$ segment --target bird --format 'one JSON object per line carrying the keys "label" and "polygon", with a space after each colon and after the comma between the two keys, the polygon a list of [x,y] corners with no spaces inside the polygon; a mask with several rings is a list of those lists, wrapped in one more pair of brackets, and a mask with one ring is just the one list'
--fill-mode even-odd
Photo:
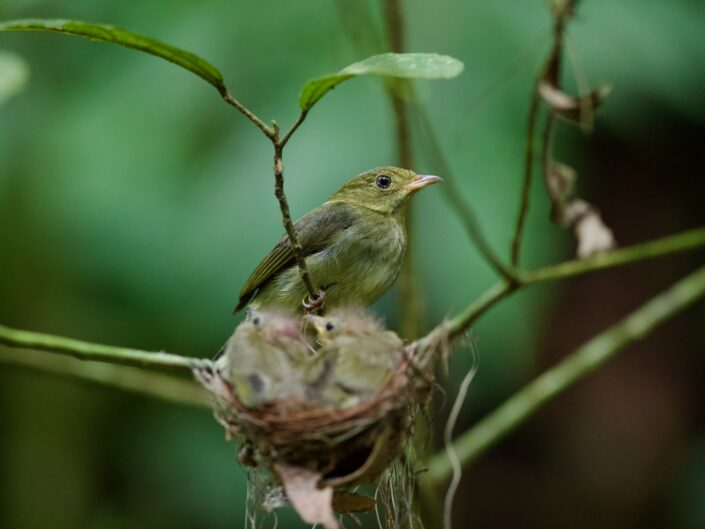
{"label": "bird", "polygon": [[222,354],[215,362],[221,376],[232,385],[234,393],[246,407],[256,407],[267,401],[275,399],[286,399],[301,400],[305,398],[305,390],[302,367],[311,359],[311,347],[301,333],[301,318],[280,309],[272,310],[257,310],[251,309],[244,320],[239,324],[223,348]]}
{"label": "bird", "polygon": [[320,346],[305,375],[308,388],[313,391],[313,398],[330,407],[341,408],[352,406],[372,397],[384,388],[403,358],[403,342],[396,333],[385,329],[378,319],[361,307],[347,306],[333,309],[323,316],[309,314],[305,316],[314,328]]}
{"label": "bird", "polygon": [[[323,204],[305,215],[295,223],[294,227],[301,246],[309,274],[319,289],[326,309],[349,303],[369,306],[391,287],[399,273],[407,244],[405,214],[410,198],[418,191],[443,179],[433,175],[418,175],[411,170],[394,167],[379,167],[363,173],[349,180]],[[255,308],[278,306],[293,312],[303,313],[308,291],[301,278],[289,238],[285,234],[254,270],[240,291],[236,312],[248,306]]]}

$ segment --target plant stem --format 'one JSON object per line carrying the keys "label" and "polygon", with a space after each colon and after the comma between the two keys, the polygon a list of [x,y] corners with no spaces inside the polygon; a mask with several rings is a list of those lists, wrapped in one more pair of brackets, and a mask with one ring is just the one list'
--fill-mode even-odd
{"label": "plant stem", "polygon": [[469,236],[484,258],[497,273],[509,282],[516,282],[516,276],[514,271],[509,269],[496,254],[485,237],[472,206],[462,198],[460,190],[456,183],[456,179],[444,155],[433,126],[427,113],[422,106],[418,104],[416,113],[419,119],[419,125],[426,137],[428,150],[435,166],[439,169],[444,181],[441,187],[445,198],[460,218]]}
{"label": "plant stem", "polygon": [[[493,412],[457,439],[454,443],[455,450],[465,466],[469,465],[498,441],[523,423],[545,404],[601,365],[626,346],[645,337],[656,328],[705,295],[705,267],[702,267],[652,299],[618,323],[588,341],[552,368],[545,372],[514,395]],[[431,458],[428,465],[430,479],[437,484],[449,476],[452,468],[445,454],[439,453]]]}
{"label": "plant stem", "polygon": [[530,271],[518,271],[518,283],[500,282],[491,287],[459,314],[447,321],[437,326],[431,334],[423,339],[431,339],[435,333],[450,332],[451,336],[458,336],[491,307],[502,299],[523,286],[536,283],[567,278],[596,271],[705,247],[705,226],[674,235],[596,255],[583,260],[575,260]]}
{"label": "plant stem", "polygon": [[[398,287],[401,311],[400,318],[400,331],[402,336],[410,339],[417,338],[423,330],[423,303],[419,283],[419,279],[413,259],[413,210],[411,204],[407,208],[405,220],[408,247],[398,281]],[[406,89],[411,93],[412,85],[408,82],[400,81],[387,83],[387,91],[394,118],[398,166],[405,168],[412,168],[414,164],[411,141],[411,130],[409,124],[409,107],[399,94],[399,90]],[[383,0],[383,15],[389,49],[395,53],[403,53],[405,46],[405,35],[403,17],[402,0]]]}
{"label": "plant stem", "polygon": [[534,157],[534,149],[535,135],[540,99],[538,91],[538,81],[532,85],[531,99],[527,123],[527,129],[525,145],[524,171],[519,210],[518,212],[516,226],[511,248],[511,265],[516,268],[519,264],[521,244],[530,202],[530,193],[533,173]]}
{"label": "plant stem", "polygon": [[172,403],[203,408],[209,407],[208,396],[204,390],[192,381],[161,373],[157,373],[134,367],[85,362],[71,358],[58,356],[43,352],[27,351],[0,350],[0,362],[44,372],[54,375],[64,376],[108,387],[139,394]]}
{"label": "plant stem", "polygon": [[[292,221],[288,204],[284,191],[283,164],[282,156],[284,147],[282,142],[278,141],[278,130],[275,128],[275,138],[273,139],[274,151],[275,195],[279,203],[283,224],[289,239],[298,267],[300,277],[307,289],[312,300],[318,298],[319,294],[318,290],[314,284],[307,269],[302,247],[298,239],[294,225]],[[301,123],[304,120],[301,117],[297,123]],[[285,138],[287,141],[291,134],[288,134]],[[298,126],[296,125],[292,128],[292,132]]]}
{"label": "plant stem", "polygon": [[157,368],[180,368],[191,369],[208,365],[210,360],[186,357],[162,352],[152,352],[140,350],[99,344],[58,336],[47,334],[15,329],[0,324],[0,344],[18,348],[44,350],[75,357],[82,360],[90,360]]}
{"label": "plant stem", "polygon": [[221,95],[226,102],[235,108],[260,129],[270,140],[275,141],[275,133],[274,129],[268,126],[252,112],[243,105],[228,92],[226,88],[220,90]]}

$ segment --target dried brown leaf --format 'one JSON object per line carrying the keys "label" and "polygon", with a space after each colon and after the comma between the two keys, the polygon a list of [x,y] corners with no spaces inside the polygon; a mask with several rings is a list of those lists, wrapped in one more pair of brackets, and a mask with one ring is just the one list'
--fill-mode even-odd
{"label": "dried brown leaf", "polygon": [[600,106],[606,97],[611,91],[611,87],[607,85],[598,88],[583,96],[573,96],[566,93],[557,86],[545,79],[538,84],[538,91],[543,99],[555,113],[571,121],[583,124],[591,124],[593,111]]}
{"label": "dried brown leaf", "polygon": [[577,222],[574,227],[574,231],[578,242],[577,255],[580,260],[611,249],[616,246],[616,241],[611,230],[605,224],[598,211],[591,207],[587,214],[583,215]]}
{"label": "dried brown leaf", "polygon": [[332,502],[333,509],[339,513],[346,514],[363,512],[367,512],[375,508],[376,503],[374,499],[368,496],[348,491],[335,491]]}
{"label": "dried brown leaf", "polygon": [[318,488],[318,483],[322,477],[320,473],[307,469],[280,462],[276,464],[276,469],[280,477],[287,496],[292,505],[304,522],[311,524],[320,524],[326,529],[339,529],[339,525],[333,510],[333,487]]}

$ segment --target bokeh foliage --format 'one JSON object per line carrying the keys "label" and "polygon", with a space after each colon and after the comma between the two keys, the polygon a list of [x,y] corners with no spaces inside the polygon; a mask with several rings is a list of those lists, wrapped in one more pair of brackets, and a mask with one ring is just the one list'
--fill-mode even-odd
{"label": "bokeh foliage", "polygon": [[[226,106],[201,80],[163,61],[117,48],[44,34],[1,34],[0,49],[20,55],[32,73],[24,91],[3,102],[0,117],[0,322],[97,341],[204,356],[216,351],[237,321],[230,315],[241,282],[282,231],[271,175],[271,146],[252,125]],[[5,418],[0,437],[0,525],[4,527],[239,527],[244,507],[244,479],[233,452],[209,415],[0,366],[0,414]],[[466,73],[451,82],[418,85],[467,198],[475,204],[488,237],[502,253],[508,250],[520,182],[525,117],[530,87],[549,40],[549,16],[544,0],[424,2],[409,0],[406,4],[409,50],[445,53],[462,59]],[[234,94],[262,117],[289,123],[298,115],[298,89],[308,80],[362,58],[344,35],[335,5],[327,0],[268,3],[240,1],[126,3],[107,0],[60,2],[6,0],[0,3],[0,19],[50,16],[109,22],[192,50],[219,67]],[[615,87],[598,116],[597,134],[628,145],[637,159],[642,131],[666,115],[702,133],[704,122],[705,7],[698,1],[586,0],[568,34],[577,72],[594,82],[608,82]],[[287,148],[286,188],[294,217],[316,206],[347,178],[367,168],[395,161],[391,110],[382,86],[372,79],[342,85],[323,100]],[[472,391],[464,423],[490,407],[536,369],[560,291],[554,286],[519,294],[476,326],[482,368]],[[429,324],[464,306],[495,278],[470,245],[457,219],[436,191],[417,198],[413,254],[420,262]],[[702,441],[682,450],[693,463],[680,481],[674,476],[672,499],[662,499],[675,527],[702,525]],[[571,236],[547,223],[548,202],[536,185],[524,256],[534,266],[571,255]],[[581,172],[581,193],[590,197],[597,175],[581,134],[565,133],[560,147]],[[618,238],[638,220],[615,216],[610,220]],[[394,325],[395,299],[392,292],[377,307]],[[670,232],[689,227],[686,214],[663,223]],[[461,353],[452,360],[455,373],[468,366]]]}

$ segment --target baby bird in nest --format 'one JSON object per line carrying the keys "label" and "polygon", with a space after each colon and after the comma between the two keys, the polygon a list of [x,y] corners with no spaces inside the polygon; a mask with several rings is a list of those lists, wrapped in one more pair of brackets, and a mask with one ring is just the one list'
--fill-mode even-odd
{"label": "baby bird in nest", "polygon": [[301,399],[305,398],[304,379],[304,367],[311,359],[311,348],[300,333],[301,319],[283,310],[250,310],[247,317],[236,329],[224,347],[223,353],[216,362],[221,374],[233,387],[234,392],[246,407],[255,407],[266,401],[274,399]]}
{"label": "baby bird in nest", "polygon": [[402,359],[403,342],[394,332],[386,330],[375,317],[362,308],[337,308],[324,316],[307,315],[315,330],[320,347],[315,358],[311,361],[306,378],[313,397],[322,404],[336,408],[344,408],[357,405],[361,402],[374,396],[389,380]]}

